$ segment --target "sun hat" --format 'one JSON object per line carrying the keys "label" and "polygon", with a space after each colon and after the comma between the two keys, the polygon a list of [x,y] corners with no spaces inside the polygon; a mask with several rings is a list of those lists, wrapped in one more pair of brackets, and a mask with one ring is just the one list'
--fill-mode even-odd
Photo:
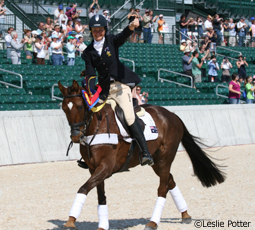
{"label": "sun hat", "polygon": [[77,18],[79,19],[76,19],[77,22],[81,22],[81,19]]}
{"label": "sun hat", "polygon": [[53,33],[52,38],[58,38],[58,37],[55,33],[54,35]]}
{"label": "sun hat", "polygon": [[145,13],[149,13],[151,11],[147,9],[146,8]]}
{"label": "sun hat", "polygon": [[188,44],[191,43],[191,40],[188,40],[187,42]]}
{"label": "sun hat", "polygon": [[160,13],[159,18],[163,17],[163,14],[161,14]]}
{"label": "sun hat", "polygon": [[184,40],[183,38],[181,41],[181,44],[186,42],[185,38]]}
{"label": "sun hat", "polygon": [[31,34],[39,35],[37,31],[35,30],[31,32],[33,33]]}
{"label": "sun hat", "polygon": [[209,15],[206,17],[212,19],[212,17],[213,16]]}

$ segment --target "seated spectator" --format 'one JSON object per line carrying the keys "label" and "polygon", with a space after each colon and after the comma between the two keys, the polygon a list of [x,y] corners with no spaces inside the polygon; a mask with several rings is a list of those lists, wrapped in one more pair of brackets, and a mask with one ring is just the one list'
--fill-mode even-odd
{"label": "seated spectator", "polygon": [[230,82],[230,68],[232,68],[232,64],[230,63],[228,58],[226,57],[225,56],[221,64],[221,69],[223,70],[221,80],[223,82]]}
{"label": "seated spectator", "polygon": [[192,70],[192,62],[193,56],[192,54],[190,58],[189,56],[191,51],[190,51],[189,47],[187,47],[184,52],[184,55],[182,59],[183,68],[184,74],[191,76],[193,79]]}
{"label": "seated spectator", "polygon": [[246,98],[246,103],[249,104],[253,104],[254,98],[254,94],[255,88],[252,84],[253,79],[252,76],[248,76],[246,79],[246,84],[243,86],[245,86],[246,94],[247,95]]}
{"label": "seated spectator", "polygon": [[44,27],[47,33],[50,34],[51,34],[54,29],[53,22],[53,21],[49,16],[46,20],[46,22],[45,27]]}
{"label": "seated spectator", "polygon": [[239,78],[238,74],[234,73],[232,75],[232,80],[229,84],[229,103],[232,104],[240,104],[240,94],[241,96],[240,87]]}
{"label": "seated spectator", "polygon": [[33,46],[32,45],[33,41],[31,35],[31,30],[25,29],[23,30],[25,31],[23,31],[25,35],[24,37],[27,41],[26,46],[25,44],[26,59],[32,59]]}
{"label": "seated spectator", "polygon": [[50,48],[51,46],[52,54],[52,64],[55,65],[62,65],[63,58],[62,57],[62,43],[58,41],[59,39],[59,37],[55,34],[53,34],[52,37],[52,42]]}
{"label": "seated spectator", "polygon": [[[93,3],[90,5],[89,10],[89,19],[93,17],[93,16],[97,14],[97,13],[100,9],[100,7],[98,3],[98,0],[93,0]],[[96,7],[94,5],[96,4],[97,6],[97,10]]]}
{"label": "seated spectator", "polygon": [[78,37],[77,49],[78,48],[80,52],[80,53],[84,53],[82,52],[88,47],[84,44],[83,40],[83,36],[82,36]]}
{"label": "seated spectator", "polygon": [[205,58],[203,57],[199,63],[199,59],[198,61],[199,54],[198,51],[194,51],[193,53],[192,66],[192,73],[194,77],[194,83],[202,82],[201,81],[201,68],[204,62]]}
{"label": "seated spectator", "polygon": [[246,61],[246,57],[243,57],[242,54],[239,54],[238,58],[239,56],[239,58],[237,62],[236,63],[238,69],[238,73],[240,82],[241,82],[245,81],[243,80],[246,79],[247,76],[245,66],[249,67],[248,66],[248,63]]}
{"label": "seated spectator", "polygon": [[207,19],[204,24],[205,29],[208,31],[209,31],[209,29],[213,27],[211,20],[212,20],[212,16],[210,14],[209,16],[208,14]]}
{"label": "seated spectator", "polygon": [[68,66],[72,66],[75,65],[75,50],[76,52],[75,45],[73,43],[73,39],[75,39],[74,37],[70,36],[69,35],[67,39],[68,41],[67,45],[66,43],[67,56]]}
{"label": "seated spectator", "polygon": [[141,93],[141,91],[142,87],[138,85],[137,85],[132,92],[133,98],[136,98],[138,101],[138,105],[142,105],[147,103],[148,102],[148,98],[149,96],[148,92],[145,92]]}
{"label": "seated spectator", "polygon": [[38,35],[42,35],[41,34],[44,29],[44,23],[43,22],[39,22],[37,31]]}
{"label": "seated spectator", "polygon": [[63,10],[63,6],[61,3],[58,8],[54,11],[54,21],[58,20],[60,15],[60,10]]}
{"label": "seated spectator", "polygon": [[235,26],[236,28],[236,23],[233,23],[233,19],[231,17],[229,20],[229,37],[230,35],[229,40],[229,45],[231,46],[235,46],[236,44],[236,33]]}
{"label": "seated spectator", "polygon": [[44,44],[44,40],[42,36],[38,35],[36,41],[35,46],[37,50],[37,56],[36,61],[37,59],[37,65],[45,65],[45,59]]}
{"label": "seated spectator", "polygon": [[245,22],[245,18],[243,17],[241,17],[239,22],[237,23],[238,35],[239,38],[238,45],[240,47],[244,46],[244,43],[246,34],[245,30],[246,31],[247,24]]}
{"label": "seated spectator", "polygon": [[210,40],[208,35],[206,35],[205,34],[204,39],[201,43],[201,47],[202,45],[206,51],[209,50],[210,47],[210,43],[213,41]]}
{"label": "seated spectator", "polygon": [[186,40],[187,38],[188,26],[190,22],[190,20],[186,21],[186,17],[185,15],[181,15],[180,22],[180,28],[181,36],[181,40]]}
{"label": "seated spectator", "polygon": [[79,36],[83,36],[83,34],[85,30],[88,26],[86,25],[81,25],[81,19],[76,19],[75,29],[76,33],[77,33],[75,37],[78,38]]}
{"label": "seated spectator", "polygon": [[162,30],[163,32],[163,25],[165,24],[165,20],[163,20],[163,14],[161,14],[159,15],[158,26],[158,30],[159,38],[158,42],[159,44],[163,44],[163,36],[161,32]]}
{"label": "seated spectator", "polygon": [[11,44],[10,44],[12,39],[11,34],[12,31],[13,33],[14,29],[13,27],[9,27],[7,31],[7,35],[6,33],[5,38],[6,49],[7,59],[10,59],[11,58],[10,54],[11,50]]}
{"label": "seated spectator", "polygon": [[218,81],[217,76],[218,76],[219,64],[217,62],[216,57],[217,56],[213,55],[212,54],[211,59],[208,63],[209,70],[208,73],[208,81],[211,82],[216,82]]}
{"label": "seated spectator", "polygon": [[202,79],[205,78],[206,78],[206,58],[208,57],[209,53],[209,48],[206,52],[204,46],[200,46],[199,49],[199,55],[198,59],[200,63],[202,60],[203,59],[204,59],[203,63],[200,69],[201,71],[201,75]]}
{"label": "seated spectator", "polygon": [[184,52],[187,46],[186,40],[185,39],[181,40],[181,42],[180,51]]}
{"label": "seated spectator", "polygon": [[12,62],[12,64],[21,64],[21,50],[23,47],[27,42],[27,40],[26,39],[22,39],[20,43],[17,38],[18,38],[18,35],[16,31],[14,31],[10,33],[12,34],[11,35],[12,39],[10,44],[11,46],[11,50],[10,55]]}

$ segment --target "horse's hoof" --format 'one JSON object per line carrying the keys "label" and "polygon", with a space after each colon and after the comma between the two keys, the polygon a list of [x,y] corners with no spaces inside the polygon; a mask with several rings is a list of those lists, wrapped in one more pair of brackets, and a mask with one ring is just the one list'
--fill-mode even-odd
{"label": "horse's hoof", "polygon": [[156,230],[157,228],[158,227],[153,228],[155,227],[149,226],[145,226],[144,230]]}
{"label": "horse's hoof", "polygon": [[189,218],[183,218],[181,223],[184,224],[190,224],[192,220],[191,217]]}
{"label": "horse's hoof", "polygon": [[68,227],[64,226],[63,229],[64,230],[76,230],[76,227]]}

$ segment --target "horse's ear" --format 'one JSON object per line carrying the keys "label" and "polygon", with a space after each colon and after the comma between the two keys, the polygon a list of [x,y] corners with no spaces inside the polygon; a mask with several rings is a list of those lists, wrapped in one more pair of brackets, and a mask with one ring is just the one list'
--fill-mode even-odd
{"label": "horse's ear", "polygon": [[79,92],[80,88],[80,87],[78,83],[76,80],[73,80],[72,88],[76,91],[74,92]]}
{"label": "horse's ear", "polygon": [[61,92],[64,96],[67,95],[67,88],[63,86],[60,82],[59,80],[58,82],[58,86]]}

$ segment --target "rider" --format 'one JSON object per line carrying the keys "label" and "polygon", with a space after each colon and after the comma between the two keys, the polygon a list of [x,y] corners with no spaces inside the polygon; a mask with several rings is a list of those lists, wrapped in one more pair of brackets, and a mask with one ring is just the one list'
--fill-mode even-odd
{"label": "rider", "polygon": [[[141,127],[134,113],[131,89],[141,82],[141,81],[137,74],[120,62],[119,57],[119,47],[124,44],[126,40],[133,32],[135,28],[139,26],[139,22],[138,18],[133,21],[120,33],[116,35],[111,34],[107,35],[107,20],[101,15],[94,15],[89,22],[89,28],[93,38],[92,42],[85,50],[82,55],[86,66],[86,79],[89,84],[90,88],[94,88],[95,84],[95,78],[90,80],[91,77],[96,75],[95,68],[98,73],[98,82],[102,89],[100,96],[101,100],[111,99],[115,100],[119,106],[123,109],[124,115],[131,134],[138,144],[141,150],[143,156],[142,161],[142,165],[154,165],[153,159],[150,153]],[[86,82],[83,78],[82,85]]]}

